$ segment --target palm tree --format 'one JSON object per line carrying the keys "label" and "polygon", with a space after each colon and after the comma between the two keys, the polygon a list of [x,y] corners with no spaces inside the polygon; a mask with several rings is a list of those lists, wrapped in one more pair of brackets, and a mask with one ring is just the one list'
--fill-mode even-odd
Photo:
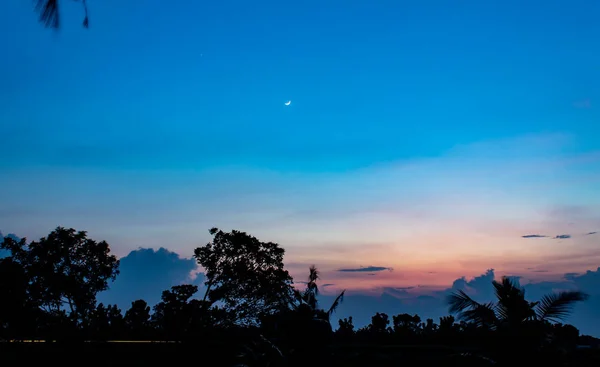
{"label": "palm tree", "polygon": [[554,322],[562,321],[570,314],[575,303],[586,300],[588,295],[580,291],[565,291],[558,293],[554,293],[543,296],[540,301],[530,302],[525,299],[525,290],[506,277],[503,277],[500,282],[496,281],[492,282],[497,300],[496,302],[478,303],[461,290],[453,293],[448,297],[449,310],[450,314],[458,314],[458,318],[464,321],[474,323],[479,326],[495,329],[500,325],[518,326],[527,321]]}
{"label": "palm tree", "polygon": [[312,314],[312,317],[324,320],[329,322],[331,316],[336,310],[343,300],[345,292],[345,289],[337,296],[332,304],[327,310],[319,309],[317,298],[319,294],[319,289],[317,283],[320,277],[320,273],[314,264],[309,269],[309,275],[306,289],[302,292],[298,290],[294,291],[297,304],[293,305],[296,310],[304,308]]}
{"label": "palm tree", "polygon": [[[35,9],[38,14],[39,12],[39,18],[40,22],[44,24],[45,27],[50,28],[59,29],[60,23],[59,0],[35,0]],[[79,2],[82,4],[84,11],[84,15],[83,26],[88,29],[89,25],[88,12],[87,4],[86,0],[70,0],[72,1]]]}

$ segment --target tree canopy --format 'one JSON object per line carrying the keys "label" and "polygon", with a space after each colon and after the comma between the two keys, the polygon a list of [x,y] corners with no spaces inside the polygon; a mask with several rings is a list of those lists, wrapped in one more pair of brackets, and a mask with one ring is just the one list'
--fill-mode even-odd
{"label": "tree canopy", "polygon": [[450,313],[456,313],[460,319],[482,326],[494,328],[501,324],[516,327],[526,321],[563,321],[570,313],[575,303],[586,300],[589,296],[582,291],[564,291],[547,295],[537,302],[526,301],[525,290],[517,285],[507,277],[503,277],[500,282],[494,280],[492,282],[497,300],[496,302],[480,303],[474,300],[462,290],[451,294],[448,299]]}
{"label": "tree canopy", "polygon": [[240,231],[225,232],[213,227],[210,232],[214,239],[205,246],[195,249],[194,256],[205,271],[206,283],[206,290],[204,299],[212,303],[221,302],[226,310],[234,315],[240,323],[256,323],[262,315],[273,313],[288,306],[293,297],[292,278],[284,267],[283,259],[285,251],[277,243],[260,241],[255,237]]}
{"label": "tree canopy", "polygon": [[98,242],[87,237],[87,232],[58,227],[47,236],[27,244],[25,239],[17,241],[7,237],[0,247],[11,252],[10,259],[22,267],[28,283],[27,289],[31,300],[35,300],[36,305],[49,312],[57,313],[66,309],[70,312],[72,320],[79,320],[94,308],[96,303],[96,295],[108,288],[108,282],[114,280],[118,274],[119,261],[115,256],[110,254],[109,244],[104,241]]}

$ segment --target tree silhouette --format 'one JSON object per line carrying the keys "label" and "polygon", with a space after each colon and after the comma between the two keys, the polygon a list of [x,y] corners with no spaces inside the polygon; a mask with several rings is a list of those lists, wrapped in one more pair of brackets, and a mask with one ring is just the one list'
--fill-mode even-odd
{"label": "tree silhouette", "polygon": [[338,328],[335,332],[336,339],[344,342],[350,342],[355,335],[355,328],[352,316],[349,317],[338,320]]}
{"label": "tree silhouette", "polygon": [[517,326],[526,321],[555,321],[564,320],[570,313],[575,303],[586,300],[588,295],[579,291],[564,291],[543,296],[541,300],[536,302],[530,302],[525,299],[525,290],[517,285],[507,277],[503,277],[500,282],[496,281],[492,282],[497,300],[496,302],[478,303],[461,290],[453,293],[448,297],[449,312],[458,314],[459,319],[474,323],[480,326],[495,328],[501,325]]}
{"label": "tree silhouette", "polygon": [[[35,0],[36,4],[35,9],[39,16],[39,20],[45,27],[50,28],[58,29],[61,23],[60,18],[59,4],[63,2],[57,0]],[[87,0],[71,0],[69,1],[77,2],[81,3],[84,11],[84,19],[82,24],[84,28],[89,28],[89,22],[88,13]]]}
{"label": "tree silhouette", "polygon": [[351,315],[350,317],[338,320],[338,323],[339,327],[337,331],[342,334],[353,334],[354,332],[354,328],[353,319]]}
{"label": "tree silhouette", "polygon": [[22,266],[16,262],[11,257],[0,259],[0,340],[12,338],[15,339],[22,339],[33,336],[38,315],[35,305],[29,297],[28,292],[28,278]]}
{"label": "tree silhouette", "polygon": [[[486,353],[502,363],[511,363],[527,361],[531,363],[540,358],[540,354],[553,332],[552,328],[548,328],[549,322],[564,319],[569,315],[575,303],[586,300],[588,295],[579,291],[564,291],[543,296],[541,300],[536,302],[527,301],[525,297],[525,290],[506,277],[503,277],[500,282],[494,280],[492,283],[495,291],[496,302],[479,303],[470,298],[464,291],[455,292],[448,297],[450,313],[456,313],[460,319],[478,327],[479,330],[485,330],[485,334],[480,334],[479,342],[486,341],[482,346]],[[506,347],[510,342],[511,348]]]}
{"label": "tree silhouette", "polygon": [[[283,269],[283,251],[277,244],[261,242],[243,232],[224,233],[216,229],[211,230],[213,242],[196,250],[195,256],[207,273],[205,300],[193,299],[199,287],[185,284],[174,286],[162,292],[161,301],[152,310],[144,300],[134,300],[124,316],[116,305],[96,304],[96,293],[108,287],[108,281],[117,275],[118,260],[110,254],[108,244],[88,239],[86,233],[58,227],[45,238],[31,244],[13,237],[5,239],[0,248],[8,251],[8,257],[0,259],[0,340],[45,339],[49,341],[82,341],[85,336],[90,343],[81,343],[76,348],[93,353],[96,364],[112,365],[111,356],[129,355],[130,360],[118,364],[148,364],[168,352],[170,363],[176,363],[177,356],[191,354],[185,347],[202,348],[194,353],[218,356],[223,365],[270,366],[365,366],[392,365],[400,354],[405,364],[467,366],[537,364],[548,366],[593,365],[594,350],[582,351],[581,345],[600,345],[598,340],[588,336],[581,336],[575,327],[555,322],[568,316],[574,303],[585,300],[588,296],[580,292],[566,292],[547,295],[537,302],[526,301],[524,290],[506,278],[494,283],[496,302],[478,303],[460,290],[449,297],[450,312],[459,314],[460,324],[451,316],[440,317],[439,326],[430,319],[422,321],[420,316],[403,313],[390,317],[383,313],[376,313],[368,326],[355,331],[352,317],[340,320],[338,329],[334,334],[330,322],[331,316],[343,299],[343,290],[327,308],[321,308],[319,300],[319,271],[314,265],[310,267],[305,289],[293,289],[288,272]],[[48,364],[53,355],[66,355],[73,344],[55,343],[0,343],[0,355],[4,364]],[[177,343],[146,344],[98,343],[112,340],[181,341]]]}
{"label": "tree silhouette", "polygon": [[94,340],[105,341],[122,334],[124,330],[124,322],[121,310],[115,305],[110,305],[104,306],[101,302],[91,313],[89,318],[88,333],[88,338]]}
{"label": "tree silhouette", "polygon": [[372,332],[377,333],[386,333],[389,331],[388,326],[390,322],[387,314],[377,312],[372,318],[371,325],[370,323],[369,328]]}
{"label": "tree silhouette", "polygon": [[310,313],[310,318],[315,318],[329,322],[332,315],[343,301],[345,290],[344,290],[335,298],[333,302],[327,310],[319,309],[318,301],[317,298],[319,294],[319,289],[317,284],[320,274],[315,265],[312,265],[309,269],[309,275],[307,284],[305,290],[302,292],[298,290],[294,290],[294,294],[297,302],[292,306],[296,309],[306,309],[306,312]]}
{"label": "tree silhouette", "polygon": [[18,242],[6,237],[0,247],[10,251],[12,260],[23,267],[28,280],[28,289],[30,298],[36,302],[45,311],[58,317],[62,317],[62,311],[68,310],[70,319],[76,323],[81,323],[95,307],[97,293],[108,289],[108,280],[114,280],[118,273],[119,262],[115,256],[110,254],[110,247],[105,241],[97,242],[88,238],[85,231],[79,231],[58,227],[48,235],[27,245],[25,238]]}
{"label": "tree silhouette", "polygon": [[126,312],[124,318],[124,323],[129,335],[133,340],[146,338],[150,331],[150,306],[143,300],[137,300],[132,302],[131,306]]}
{"label": "tree silhouette", "polygon": [[[399,333],[407,333],[412,334],[416,332],[421,326],[421,318],[417,315],[412,315],[404,313],[404,314],[395,315],[392,318],[394,332]],[[433,323],[432,319],[429,323]]]}
{"label": "tree silhouette", "polygon": [[199,300],[190,298],[198,291],[198,286],[185,284],[171,287],[171,289],[163,291],[162,296],[162,301],[154,306],[154,312],[151,317],[153,322],[164,336],[172,340],[178,340],[191,337],[203,329],[208,329],[220,323],[226,314],[223,310],[212,307],[209,302]]}
{"label": "tree silhouette", "polygon": [[283,264],[284,249],[274,242],[262,242],[246,233],[234,230],[228,233],[213,227],[210,232],[214,239],[205,246],[195,249],[194,256],[200,265],[204,268],[206,279],[205,284],[207,288],[203,299],[211,304],[219,301],[223,303],[223,307],[240,323],[249,324],[257,324],[261,316],[265,314],[272,314],[285,308],[293,297],[293,291],[291,287],[292,279]]}
{"label": "tree silhouette", "polygon": [[300,363],[308,363],[324,353],[333,340],[333,333],[330,318],[342,301],[345,291],[339,294],[328,309],[320,309],[318,300],[319,290],[317,283],[319,279],[319,272],[313,264],[309,269],[308,281],[304,290],[294,290],[295,299],[289,304],[290,308],[281,312],[269,321],[275,324],[275,329],[279,330],[278,337],[284,340],[289,350],[293,350],[293,359]]}

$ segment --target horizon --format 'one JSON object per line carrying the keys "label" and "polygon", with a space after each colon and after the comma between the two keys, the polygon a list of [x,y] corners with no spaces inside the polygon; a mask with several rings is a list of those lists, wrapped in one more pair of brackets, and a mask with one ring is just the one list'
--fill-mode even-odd
{"label": "horizon", "polygon": [[[567,318],[566,323],[574,325],[585,335],[600,336],[600,322],[596,316],[600,300],[598,289],[600,282],[600,266],[580,273],[549,274],[544,270],[527,269],[535,273],[541,273],[539,278],[507,273],[499,273],[494,269],[488,269],[470,277],[461,274],[449,284],[419,284],[408,286],[400,286],[396,283],[386,284],[379,276],[378,287],[369,282],[366,287],[346,287],[335,280],[349,280],[342,277],[338,277],[340,273],[353,273],[352,281],[363,281],[370,276],[379,275],[395,271],[391,268],[368,266],[362,267],[337,269],[323,271],[319,267],[320,277],[319,286],[320,290],[319,305],[330,304],[342,290],[346,293],[344,300],[333,315],[333,327],[336,328],[337,320],[352,317],[357,328],[368,326],[375,311],[392,315],[406,313],[421,316],[423,320],[430,318],[435,321],[449,314],[447,297],[457,291],[463,291],[479,302],[489,302],[494,300],[494,290],[491,282],[506,276],[524,289],[528,300],[538,300],[545,295],[559,291],[581,290],[592,296],[591,300],[574,306],[575,313]],[[116,280],[109,284],[109,289],[97,295],[99,303],[116,305],[124,311],[136,300],[143,300],[152,306],[160,301],[161,292],[175,285],[190,284],[197,286],[199,291],[192,298],[201,300],[206,289],[203,270],[193,257],[186,258],[161,246],[159,249],[139,248],[120,258],[121,263],[120,272]],[[294,281],[294,287],[303,287],[306,282],[309,266],[318,264],[285,263],[285,269],[289,271]],[[21,239],[13,233],[4,235],[16,240]],[[0,252],[0,258],[4,256],[4,252]],[[437,272],[426,272],[430,275]]]}
{"label": "horizon", "polygon": [[[216,4],[191,4],[179,1],[89,1],[90,28],[81,28],[81,4],[61,2],[61,28],[55,32],[40,25],[30,3],[9,0],[0,18],[0,32],[10,35],[3,49],[8,57],[0,59],[0,157],[0,214],[0,230],[36,241],[59,225],[87,231],[91,239],[106,240],[121,260],[153,248],[147,260],[174,267],[173,284],[197,279],[180,278],[196,272],[189,262],[193,249],[210,241],[209,228],[236,229],[284,247],[286,267],[297,281],[307,276],[311,264],[321,269],[324,296],[344,288],[357,298],[356,305],[342,304],[340,315],[365,306],[372,315],[378,307],[439,312],[444,292],[455,287],[479,287],[478,279],[505,276],[517,277],[534,296],[566,287],[578,287],[592,294],[591,300],[577,308],[573,323],[584,332],[600,336],[600,228],[600,88],[600,49],[594,46],[600,31],[600,3],[589,0],[561,3],[505,1],[421,4],[414,2],[368,4],[362,1],[332,1],[325,4],[227,1]],[[135,264],[128,278],[142,270],[144,263]]]}

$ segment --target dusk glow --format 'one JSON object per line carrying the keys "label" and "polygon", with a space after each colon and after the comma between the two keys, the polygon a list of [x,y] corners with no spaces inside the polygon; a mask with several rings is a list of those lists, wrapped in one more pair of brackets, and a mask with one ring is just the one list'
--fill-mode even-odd
{"label": "dusk glow", "polygon": [[[0,231],[37,240],[59,225],[87,231],[93,239],[106,240],[121,259],[141,248],[175,252],[184,264],[169,282],[181,283],[203,271],[187,262],[195,248],[210,242],[209,228],[241,230],[286,248],[285,265],[296,281],[304,281],[313,263],[321,270],[324,298],[345,289],[365,306],[363,322],[379,308],[441,316],[447,309],[442,300],[446,291],[480,276],[515,276],[533,292],[582,286],[594,296],[573,322],[583,332],[600,336],[600,294],[600,52],[600,2],[482,1],[422,3],[418,2],[324,1],[279,2],[127,0],[89,1],[90,29],[81,28],[79,4],[66,2],[60,31],[50,31],[38,25],[29,1],[7,0],[0,18],[0,33],[5,34],[0,61]],[[102,295],[116,302],[131,303],[115,281],[115,293]],[[362,305],[348,301],[340,306],[340,318],[356,312]],[[121,272],[132,280],[144,263],[138,261]],[[584,278],[565,277],[565,273],[586,274]],[[163,251],[143,256],[164,256]]]}

